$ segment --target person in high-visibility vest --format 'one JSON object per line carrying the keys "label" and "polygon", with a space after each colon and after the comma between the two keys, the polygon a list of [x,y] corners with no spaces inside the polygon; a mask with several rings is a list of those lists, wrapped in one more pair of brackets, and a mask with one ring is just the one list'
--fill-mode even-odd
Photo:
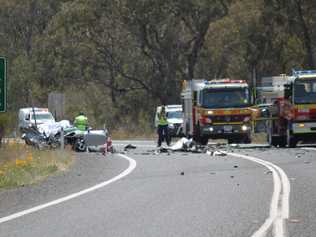
{"label": "person in high-visibility vest", "polygon": [[76,117],[74,122],[74,126],[80,130],[81,131],[86,131],[88,127],[88,119],[84,114],[83,112],[80,112],[78,116]]}
{"label": "person in high-visibility vest", "polygon": [[169,138],[168,123],[165,108],[163,105],[160,112],[158,112],[158,116],[157,114],[159,120],[158,125],[157,134],[158,132],[158,147],[160,147],[164,139],[165,139],[168,146],[170,146],[170,140]]}

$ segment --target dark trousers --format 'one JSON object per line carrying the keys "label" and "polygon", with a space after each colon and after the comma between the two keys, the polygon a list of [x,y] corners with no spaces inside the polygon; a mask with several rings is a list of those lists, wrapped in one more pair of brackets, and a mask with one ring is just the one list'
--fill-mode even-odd
{"label": "dark trousers", "polygon": [[158,132],[158,146],[160,147],[162,142],[165,140],[168,146],[170,145],[170,140],[169,136],[168,125],[158,125],[157,134]]}

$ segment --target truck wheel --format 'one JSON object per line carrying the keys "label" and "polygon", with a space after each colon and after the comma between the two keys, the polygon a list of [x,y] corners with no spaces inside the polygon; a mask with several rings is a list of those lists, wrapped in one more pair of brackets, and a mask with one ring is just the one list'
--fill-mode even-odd
{"label": "truck wheel", "polygon": [[283,136],[278,138],[278,143],[279,147],[283,148],[286,147],[286,143],[287,145],[286,141],[286,137]]}
{"label": "truck wheel", "polygon": [[276,146],[280,145],[280,138],[278,137],[273,136],[270,134],[268,134],[268,142],[270,146],[278,147]]}
{"label": "truck wheel", "polygon": [[244,137],[243,142],[246,144],[251,144],[252,141],[251,136],[252,135],[248,134]]}
{"label": "truck wheel", "polygon": [[291,148],[295,148],[297,144],[297,140],[296,139],[291,133],[290,129],[288,127],[287,131],[286,142],[288,147]]}

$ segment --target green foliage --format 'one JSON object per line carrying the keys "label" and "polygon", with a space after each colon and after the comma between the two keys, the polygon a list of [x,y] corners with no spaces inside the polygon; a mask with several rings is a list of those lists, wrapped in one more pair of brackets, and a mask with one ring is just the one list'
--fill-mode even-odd
{"label": "green foliage", "polygon": [[[2,130],[4,134],[7,134],[15,128],[16,124],[16,115],[14,113],[10,112],[6,112],[4,113],[0,113],[0,134]],[[1,133],[0,136],[1,138]]]}
{"label": "green foliage", "polygon": [[3,26],[0,30],[0,54],[8,58],[9,98],[9,109],[15,113],[19,107],[28,106],[32,103],[37,106],[47,106],[47,96],[52,90],[66,93],[66,118],[72,120],[81,109],[87,113],[92,126],[99,127],[105,125],[113,130],[121,128],[130,130],[151,129],[155,106],[164,103],[180,103],[180,83],[182,79],[203,78],[209,79],[226,77],[250,80],[254,71],[258,77],[290,72],[292,68],[311,68],[315,67],[316,8],[314,1],[280,0],[171,0],[121,0],[117,1],[105,0],[24,0],[1,0],[0,19]]}

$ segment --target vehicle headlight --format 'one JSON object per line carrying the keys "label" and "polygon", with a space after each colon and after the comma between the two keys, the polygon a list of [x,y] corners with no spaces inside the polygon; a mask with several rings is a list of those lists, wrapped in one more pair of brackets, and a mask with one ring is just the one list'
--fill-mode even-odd
{"label": "vehicle headlight", "polygon": [[241,128],[243,132],[244,131],[246,131],[250,128],[248,126],[244,125],[243,124]]}
{"label": "vehicle headlight", "polygon": [[212,115],[214,114],[214,111],[208,111],[207,114]]}

